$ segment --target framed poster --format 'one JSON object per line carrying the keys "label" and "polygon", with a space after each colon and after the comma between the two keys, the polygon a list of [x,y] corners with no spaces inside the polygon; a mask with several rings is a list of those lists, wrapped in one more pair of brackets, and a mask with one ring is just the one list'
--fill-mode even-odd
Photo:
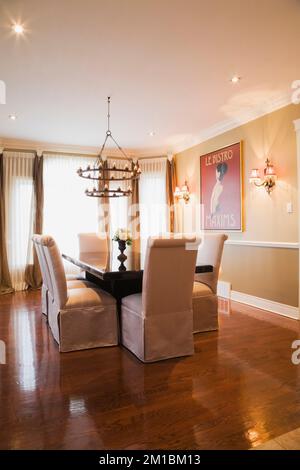
{"label": "framed poster", "polygon": [[204,230],[239,231],[243,230],[242,184],[242,142],[239,142],[210,153],[200,156],[200,184],[202,211],[202,226]]}

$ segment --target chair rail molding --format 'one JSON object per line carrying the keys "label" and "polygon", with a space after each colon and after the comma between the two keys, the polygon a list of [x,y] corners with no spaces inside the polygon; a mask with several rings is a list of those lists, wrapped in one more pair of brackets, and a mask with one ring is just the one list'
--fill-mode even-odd
{"label": "chair rail molding", "polygon": [[[300,119],[298,119],[294,121],[295,130],[296,132],[297,146],[297,177],[298,197],[298,234],[300,234],[300,193],[299,189],[300,185]],[[298,287],[299,303],[300,301],[300,257],[299,259],[299,272]]]}
{"label": "chair rail molding", "polygon": [[226,245],[241,246],[250,246],[254,247],[271,248],[294,249],[299,249],[299,243],[297,242],[290,242],[268,241],[246,240],[238,240],[230,239],[225,242]]}

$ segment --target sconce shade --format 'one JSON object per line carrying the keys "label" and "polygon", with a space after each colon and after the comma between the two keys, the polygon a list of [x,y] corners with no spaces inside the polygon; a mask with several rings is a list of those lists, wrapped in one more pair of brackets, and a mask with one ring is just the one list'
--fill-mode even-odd
{"label": "sconce shade", "polygon": [[264,170],[265,177],[266,176],[272,176],[276,177],[276,173],[273,165],[269,164],[268,164]]}
{"label": "sconce shade", "polygon": [[260,174],[259,169],[255,168],[257,169],[253,169],[251,170],[250,179],[249,177],[250,182],[252,182],[259,181],[260,179]]}
{"label": "sconce shade", "polygon": [[174,195],[177,199],[183,199],[186,204],[189,202],[190,198],[190,194],[187,182],[185,181],[184,185],[180,188],[181,187],[176,186],[175,190]]}

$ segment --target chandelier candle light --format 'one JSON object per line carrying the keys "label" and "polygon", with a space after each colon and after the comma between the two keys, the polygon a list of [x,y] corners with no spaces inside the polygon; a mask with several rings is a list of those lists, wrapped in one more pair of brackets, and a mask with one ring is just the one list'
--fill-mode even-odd
{"label": "chandelier candle light", "polygon": [[[138,179],[141,173],[138,161],[134,162],[132,158],[128,157],[124,151],[117,142],[113,136],[110,129],[110,97],[107,98],[108,112],[107,116],[108,124],[105,139],[101,148],[100,153],[94,165],[92,166],[88,165],[85,169],[79,168],[77,172],[79,176],[95,183],[93,189],[86,189],[85,194],[91,197],[122,197],[132,195],[132,189],[129,183],[134,180]],[[109,163],[104,160],[103,153],[108,139],[111,139],[117,147],[123,158],[124,164],[117,168],[115,161],[110,167]],[[110,181],[127,182],[129,186],[125,189],[122,189],[120,185],[117,189],[110,189],[109,184]]]}

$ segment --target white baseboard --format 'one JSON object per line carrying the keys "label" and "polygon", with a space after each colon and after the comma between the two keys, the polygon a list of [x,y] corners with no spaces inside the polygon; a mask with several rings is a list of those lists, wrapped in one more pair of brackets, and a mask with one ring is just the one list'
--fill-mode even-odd
{"label": "white baseboard", "polygon": [[231,300],[232,300],[255,307],[264,310],[284,316],[294,319],[298,320],[300,319],[299,314],[299,308],[269,300],[246,294],[235,291],[231,291]]}
{"label": "white baseboard", "polygon": [[231,290],[231,284],[223,281],[219,281],[218,286],[217,293],[220,297],[233,300],[250,306],[264,310],[284,316],[288,317],[293,319],[300,320],[299,308],[266,299],[261,298],[251,295]]}

